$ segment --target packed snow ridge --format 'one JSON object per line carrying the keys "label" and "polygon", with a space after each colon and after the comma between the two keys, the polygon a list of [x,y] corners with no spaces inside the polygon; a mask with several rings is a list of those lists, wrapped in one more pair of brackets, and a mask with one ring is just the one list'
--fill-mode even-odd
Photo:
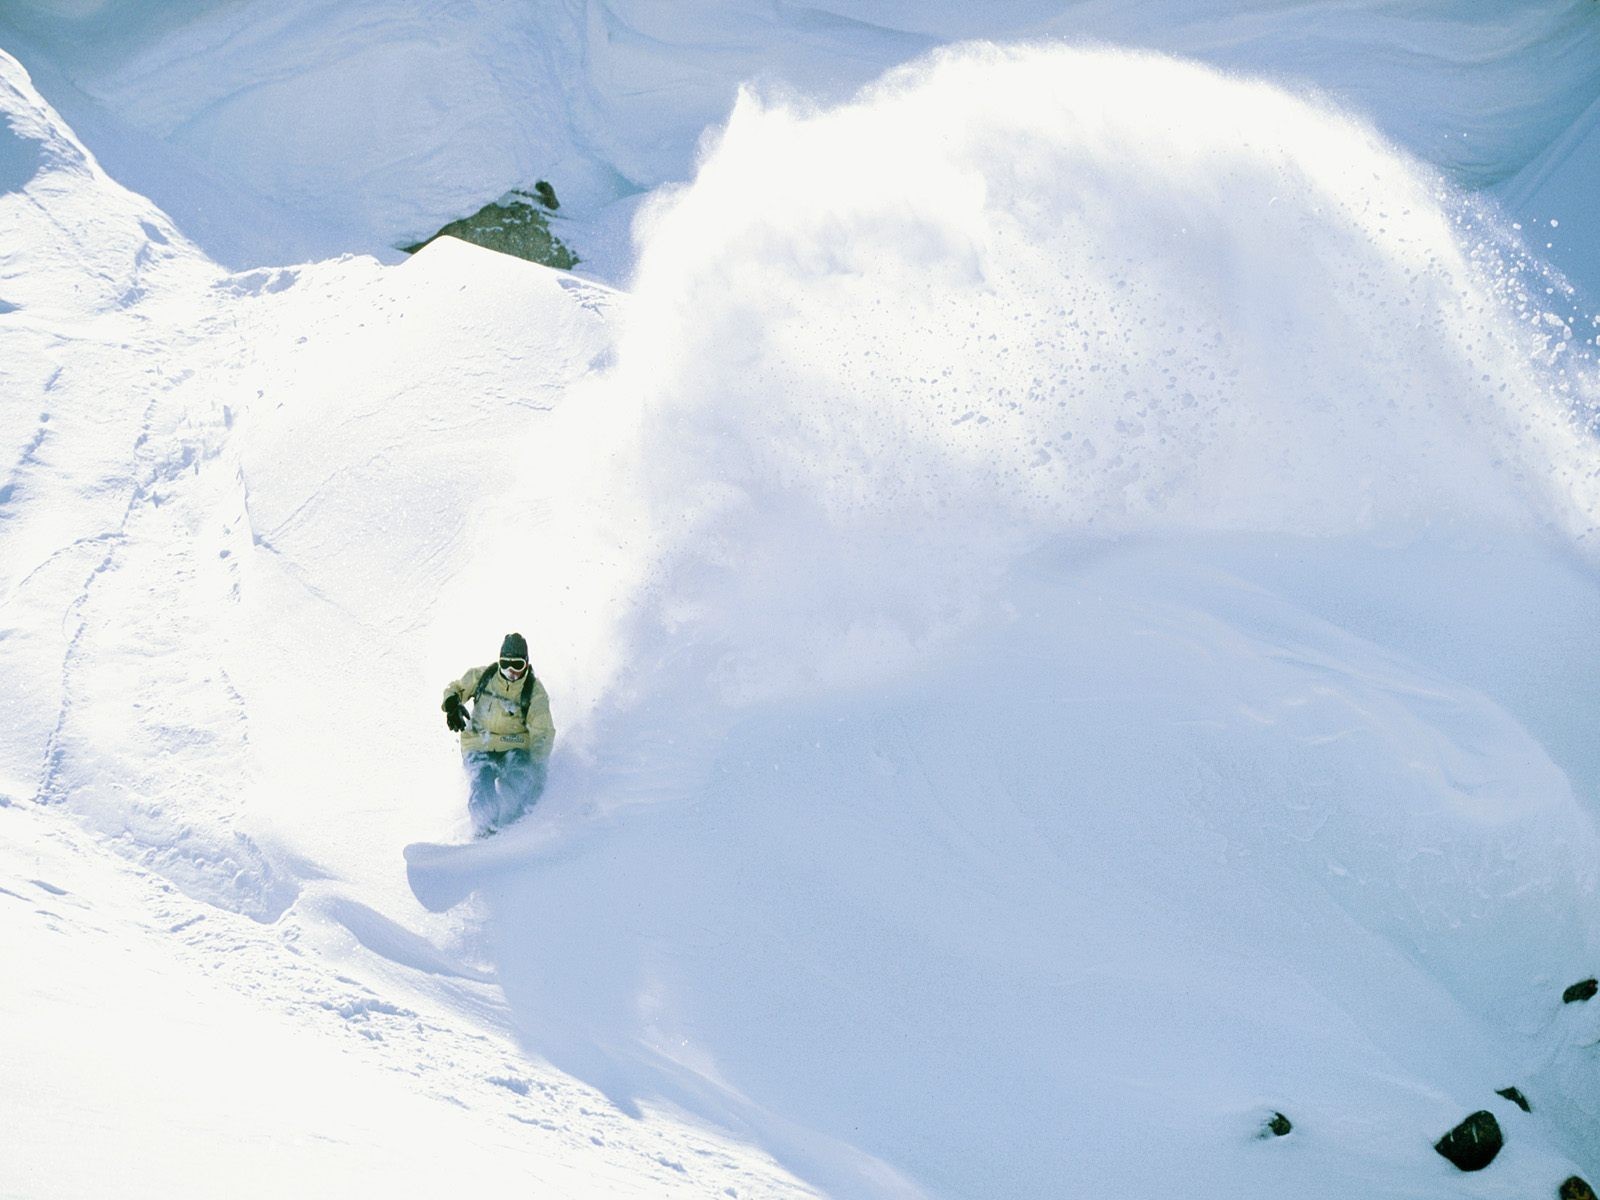
{"label": "packed snow ridge", "polygon": [[[0,743],[0,927],[23,967],[0,992],[6,1195],[365,1194],[417,1195],[473,1181],[570,1195],[1139,1196],[1555,1195],[1598,1175],[1600,909],[1597,329],[1585,302],[1586,242],[1531,237],[1533,211],[1579,180],[1600,78],[1594,5],[1216,6],[1144,16],[1017,0],[990,13],[881,2],[807,11],[710,5],[669,32],[645,5],[494,6],[429,24],[408,6],[192,4],[140,28],[125,4],[9,8],[0,23],[34,73],[0,53],[0,436],[0,670],[22,702]],[[560,730],[548,792],[521,824],[472,844],[438,690],[515,628],[527,633]],[[285,266],[270,248],[371,250],[544,176],[560,187],[580,255],[625,290],[442,239],[398,266],[356,255]],[[373,112],[359,81],[417,78],[454,56],[492,81],[465,102],[422,89],[434,141],[353,119],[366,164],[311,147],[318,103]],[[1434,1148],[1474,1113],[1504,1146],[1469,1174]],[[193,167],[204,203],[175,220],[124,183],[168,196]]]}

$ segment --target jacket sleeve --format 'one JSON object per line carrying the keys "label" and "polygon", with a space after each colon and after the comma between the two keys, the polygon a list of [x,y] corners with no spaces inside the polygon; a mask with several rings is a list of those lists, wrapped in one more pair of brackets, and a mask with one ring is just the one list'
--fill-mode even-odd
{"label": "jacket sleeve", "polygon": [[471,668],[459,679],[446,687],[441,704],[441,710],[446,709],[452,696],[461,701],[464,705],[473,693],[485,669],[481,668]]}
{"label": "jacket sleeve", "polygon": [[542,682],[536,681],[529,703],[527,725],[530,741],[530,754],[537,761],[547,760],[553,748],[555,730],[550,711],[549,698]]}

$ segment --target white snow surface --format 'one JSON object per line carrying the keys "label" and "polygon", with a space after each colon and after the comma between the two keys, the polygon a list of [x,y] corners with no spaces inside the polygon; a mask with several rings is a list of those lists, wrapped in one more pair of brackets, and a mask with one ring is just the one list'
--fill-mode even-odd
{"label": "white snow surface", "polygon": [[[42,89],[121,181],[157,201],[217,260],[239,269],[358,252],[386,255],[515,188],[548,178],[565,204],[558,229],[605,278],[622,279],[628,258],[620,231],[641,192],[691,176],[700,137],[726,120],[741,83],[837,102],[889,69],[956,40],[1086,42],[1167,52],[1325,92],[1461,183],[1475,187],[1510,177],[1546,147],[1600,92],[1600,26],[1592,0],[1244,0],[995,0],[979,5],[938,0],[831,0],[817,4],[740,0],[663,4],[646,0],[478,0],[449,6],[418,0],[10,0],[0,8],[0,41],[31,69]],[[808,185],[826,191],[844,182],[827,170]]]}
{"label": "white snow surface", "polygon": [[[406,5],[173,5],[149,23],[93,1],[8,7],[4,26],[123,161],[171,183],[204,158],[200,195],[245,198],[194,232],[115,180],[11,56],[0,70],[0,674],[19,703],[0,738],[0,1129],[0,1196],[436,1194],[451,1187],[589,1195],[1441,1197],[1551,1195],[1568,1175],[1600,1176],[1600,1008],[1560,996],[1600,967],[1600,795],[1595,331],[1492,206],[1451,189],[1572,162],[1595,91],[1595,23],[1582,5],[1365,6],[1330,35],[1333,5],[1189,6],[1187,14],[1094,6],[700,8],[678,25],[650,6],[463,8],[428,29],[520,97],[489,51],[561,18],[584,38],[535,40],[554,67],[592,89],[531,138],[504,94],[432,95],[439,128],[486,124],[449,152],[362,124],[363,79],[446,85]],[[377,229],[569,160],[597,232],[613,198],[650,186],[612,288],[443,239],[399,266],[360,256],[231,272],[215,245],[364,248]],[[462,782],[438,694],[512,627],[527,632],[561,732],[547,796],[494,840],[466,844]],[[342,104],[369,157],[341,178],[266,133],[274,107],[303,147],[327,130],[294,114]],[[1489,1170],[1464,1176],[1431,1149],[1445,1129],[1488,1107],[1508,1140]],[[1052,31],[1196,53],[1274,83],[1147,51],[1036,42]],[[778,30],[790,32],[777,86],[731,92]],[[1455,122],[1462,104],[1481,143],[1453,160],[1421,132]],[[1403,43],[1413,103],[1377,104]],[[314,212],[257,226],[258,200]],[[1026,44],[929,47],[1005,31]],[[472,158],[473,137],[500,143],[504,162]],[[1288,1138],[1260,1137],[1274,1111],[1294,1120]]]}

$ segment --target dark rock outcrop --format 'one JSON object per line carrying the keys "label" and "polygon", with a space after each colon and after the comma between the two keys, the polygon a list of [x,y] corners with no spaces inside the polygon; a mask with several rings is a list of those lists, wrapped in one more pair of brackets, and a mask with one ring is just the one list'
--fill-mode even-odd
{"label": "dark rock outcrop", "polygon": [[1497,1094],[1511,1101],[1517,1105],[1525,1112],[1531,1112],[1531,1105],[1519,1088],[1514,1086],[1496,1090]]}
{"label": "dark rock outcrop", "polygon": [[1587,1001],[1595,997],[1600,988],[1600,982],[1592,977],[1569,986],[1563,993],[1563,1003],[1570,1003]]}
{"label": "dark rock outcrop", "polygon": [[1261,1138],[1274,1137],[1283,1137],[1290,1133],[1293,1128],[1292,1122],[1282,1112],[1274,1112],[1263,1124]]}
{"label": "dark rock outcrop", "polygon": [[1485,1109],[1471,1114],[1435,1144],[1435,1150],[1463,1171],[1478,1171],[1488,1166],[1503,1146],[1503,1135],[1495,1116]]}
{"label": "dark rock outcrop", "polygon": [[1572,1176],[1562,1183],[1558,1191],[1559,1200],[1596,1200],[1596,1194],[1589,1184],[1579,1176]]}
{"label": "dark rock outcrop", "polygon": [[553,189],[542,181],[544,190],[532,193],[517,189],[472,215],[447,224],[435,234],[421,242],[399,247],[407,253],[414,253],[439,237],[448,236],[516,257],[565,270],[577,265],[579,259],[551,230],[545,209],[558,207]]}

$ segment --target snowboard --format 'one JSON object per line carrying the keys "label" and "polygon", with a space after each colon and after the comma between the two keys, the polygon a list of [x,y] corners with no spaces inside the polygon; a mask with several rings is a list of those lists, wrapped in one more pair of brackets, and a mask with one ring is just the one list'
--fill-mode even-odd
{"label": "snowboard", "polygon": [[508,867],[526,858],[528,847],[502,835],[485,835],[463,843],[416,842],[405,846],[403,851],[409,884],[417,898],[429,911],[442,912],[464,901],[473,891]]}
{"label": "snowboard", "polygon": [[461,843],[418,842],[407,845],[403,851],[409,884],[416,898],[430,911],[443,912],[467,899],[475,891],[505,874],[551,860],[576,849],[585,839],[584,831],[590,822],[582,811],[562,814],[548,813],[538,821],[527,821],[527,814],[492,834]]}

